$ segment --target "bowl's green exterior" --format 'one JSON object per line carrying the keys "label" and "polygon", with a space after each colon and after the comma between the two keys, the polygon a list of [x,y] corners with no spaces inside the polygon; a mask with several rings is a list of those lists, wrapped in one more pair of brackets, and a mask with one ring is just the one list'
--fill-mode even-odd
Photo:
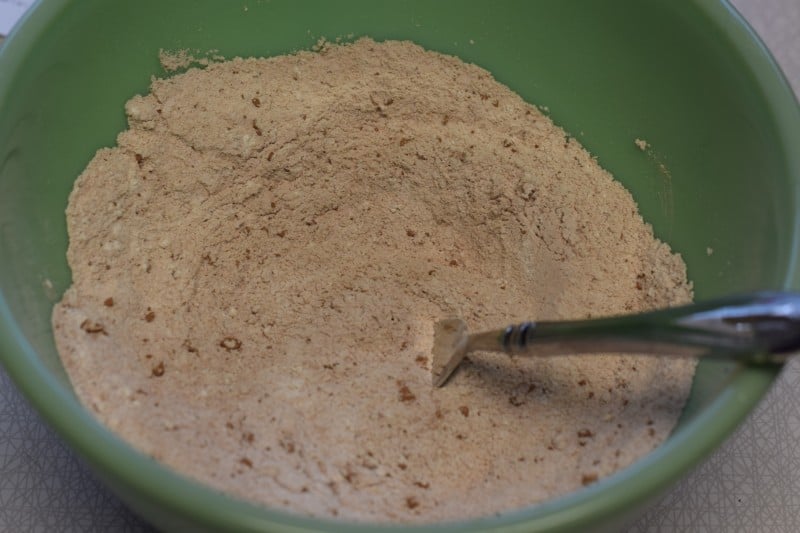
{"label": "bowl's green exterior", "polygon": [[[74,398],[54,348],[49,320],[51,306],[68,284],[64,211],[72,182],[99,147],[113,145],[116,133],[125,127],[123,104],[132,94],[146,92],[151,74],[161,74],[157,61],[158,48],[216,50],[226,56],[273,55],[309,47],[320,37],[369,35],[378,39],[411,39],[431,49],[454,54],[484,67],[528,100],[551,109],[553,119],[589,148],[633,193],[656,232],[684,256],[699,297],[755,288],[799,287],[796,266],[798,187],[800,180],[800,113],[793,95],[763,46],[728,5],[716,0],[518,1],[377,1],[207,0],[108,2],[101,0],[42,0],[0,50],[0,359],[18,386],[44,417],[132,507],[161,528],[183,531],[354,530],[353,526],[290,516],[229,499],[190,482],[138,454],[97,424]],[[484,529],[515,531],[613,529],[632,516],[723,440],[746,415],[775,378],[776,371],[702,363],[691,402],[679,427],[666,444],[632,467],[573,495],[520,511],[464,523],[439,525],[435,530]],[[647,139],[653,150],[644,153],[633,145],[634,138]]]}

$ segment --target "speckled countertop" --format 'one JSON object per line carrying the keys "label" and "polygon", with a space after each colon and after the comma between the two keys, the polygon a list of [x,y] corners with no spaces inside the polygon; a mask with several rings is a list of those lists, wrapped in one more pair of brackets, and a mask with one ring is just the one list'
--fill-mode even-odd
{"label": "speckled countertop", "polygon": [[[800,359],[789,364],[765,400],[726,443],[682,481],[627,530],[631,533],[681,531],[704,532],[800,532],[800,428]],[[151,528],[133,514],[91,474],[27,404],[5,373],[0,368],[0,532],[151,532]],[[800,0],[731,0],[760,35],[775,56],[796,92],[800,94]],[[11,14],[26,0],[1,0],[0,4],[8,4]]]}

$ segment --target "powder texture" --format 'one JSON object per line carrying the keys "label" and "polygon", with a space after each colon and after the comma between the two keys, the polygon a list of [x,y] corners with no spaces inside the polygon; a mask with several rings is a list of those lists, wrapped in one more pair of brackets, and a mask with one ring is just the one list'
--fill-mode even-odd
{"label": "powder texture", "polygon": [[529,319],[573,319],[617,314],[688,302],[692,298],[683,263],[641,218],[631,196],[570,136],[479,67],[403,42],[376,43],[365,38],[354,44],[266,59],[237,59],[152,82],[151,93],[128,101],[129,129],[118,136],[118,147],[100,150],[76,182],[67,211],[73,284],[53,312],[56,342],[77,394],[102,422],[144,452],[187,475],[242,498],[311,515],[380,522],[428,522],[499,513],[581,488],[627,465],[660,444],[676,422],[691,384],[693,361],[614,355],[538,359],[474,353],[443,389],[432,389],[429,361],[434,321],[449,315],[463,316],[472,331]]}
{"label": "powder texture", "polygon": [[191,66],[207,66],[215,62],[224,61],[224,57],[219,55],[216,49],[207,51],[202,53],[198,50],[181,49],[168,51],[160,48],[159,53],[159,61],[163,69],[168,72],[173,72],[187,68]]}

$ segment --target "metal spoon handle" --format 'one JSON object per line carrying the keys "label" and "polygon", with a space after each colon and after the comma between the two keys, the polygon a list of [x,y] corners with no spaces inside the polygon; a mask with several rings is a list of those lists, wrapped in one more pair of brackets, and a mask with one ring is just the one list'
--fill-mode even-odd
{"label": "metal spoon handle", "polygon": [[501,350],[511,354],[532,355],[554,355],[613,352],[662,355],[711,357],[746,360],[750,362],[782,362],[792,353],[800,350],[800,293],[780,292],[761,292],[741,295],[647,313],[599,319],[549,322],[527,322],[497,331],[470,336],[470,350]]}

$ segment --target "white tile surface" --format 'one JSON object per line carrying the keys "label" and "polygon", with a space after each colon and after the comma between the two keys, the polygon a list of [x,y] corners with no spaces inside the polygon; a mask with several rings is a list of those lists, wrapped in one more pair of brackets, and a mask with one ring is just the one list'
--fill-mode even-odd
{"label": "white tile surface", "polygon": [[[800,532],[800,365],[797,360],[786,368],[773,389],[755,412],[743,425],[714,455],[680,483],[629,529],[629,533],[682,531],[701,532]],[[15,389],[4,372],[0,369],[0,532],[98,532],[121,531],[141,533],[152,530],[131,513],[91,475],[85,467],[40,420]],[[769,46],[796,92],[800,91],[800,0],[732,0],[735,5]],[[13,20],[31,0],[0,0],[0,34],[6,33]]]}
{"label": "white tile surface", "polygon": [[0,35],[7,35],[13,26],[26,10],[33,4],[33,0],[0,0]]}

